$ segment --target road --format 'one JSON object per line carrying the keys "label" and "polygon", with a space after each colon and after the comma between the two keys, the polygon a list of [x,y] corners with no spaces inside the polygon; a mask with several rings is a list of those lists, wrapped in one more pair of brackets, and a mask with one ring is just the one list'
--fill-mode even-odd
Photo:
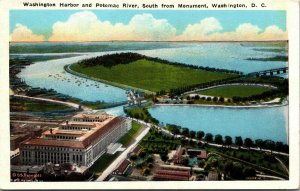
{"label": "road", "polygon": [[286,172],[288,175],[289,173],[289,171],[285,164],[277,157],[274,158],[280,163],[282,167]]}
{"label": "road", "polygon": [[133,143],[119,156],[107,167],[105,171],[101,174],[96,181],[103,181],[108,175],[112,173],[112,171],[116,169],[117,165],[121,163],[124,159],[126,159],[131,150],[135,147],[142,138],[147,134],[150,129],[150,127],[148,126],[143,126],[146,127],[142,129],[140,133],[135,139]]}
{"label": "road", "polygon": [[[60,101],[52,99],[45,98],[33,97],[22,95],[12,95],[15,97],[29,99],[42,101],[46,101],[48,102],[61,104],[65,105],[78,109],[80,105],[76,103],[70,102]],[[84,111],[88,111],[92,109],[85,107],[84,107],[83,106],[81,107]]]}
{"label": "road", "polygon": [[12,120],[9,122],[14,123],[23,123],[30,124],[45,125],[57,125],[61,123],[62,122],[53,122],[39,121],[34,121],[20,120]]}
{"label": "road", "polygon": [[285,179],[277,176],[265,175],[258,174],[255,176],[260,177],[267,178],[271,180],[287,180]]}
{"label": "road", "polygon": [[276,88],[278,87],[267,84],[263,84],[247,83],[230,83],[228,84],[224,84],[216,85],[204,88],[201,88],[194,90],[183,93],[183,95],[185,95],[196,92],[206,90],[220,87],[233,86],[253,86],[268,87],[272,89],[278,89]]}

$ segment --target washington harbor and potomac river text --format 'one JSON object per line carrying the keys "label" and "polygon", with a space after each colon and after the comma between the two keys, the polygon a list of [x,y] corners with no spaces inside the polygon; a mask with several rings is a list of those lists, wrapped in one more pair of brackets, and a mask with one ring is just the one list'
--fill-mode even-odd
{"label": "washington harbor and potomac river text", "polygon": [[28,8],[33,7],[43,7],[47,8],[51,7],[56,8],[114,8],[119,9],[117,8],[134,9],[229,9],[236,9],[259,8],[265,8],[268,6],[264,3],[219,3],[189,4],[179,3],[175,4],[153,3],[149,4],[141,3],[143,4],[131,3],[100,3],[102,2],[96,3],[52,3],[30,2],[23,2],[23,6]]}

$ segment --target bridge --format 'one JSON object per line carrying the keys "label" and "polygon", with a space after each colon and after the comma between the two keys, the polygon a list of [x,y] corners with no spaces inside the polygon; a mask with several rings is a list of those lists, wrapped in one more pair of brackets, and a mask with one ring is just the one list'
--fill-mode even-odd
{"label": "bridge", "polygon": [[141,107],[145,106],[149,103],[146,99],[145,101],[144,94],[141,92],[139,92],[135,90],[131,90],[131,89],[126,91],[127,97],[127,105],[126,105],[123,107],[125,110],[130,109],[136,107]]}
{"label": "bridge", "polygon": [[278,68],[267,70],[255,72],[249,73],[248,72],[247,76],[258,76],[256,77],[263,76],[267,76],[267,75],[271,76],[279,74],[286,73],[288,72],[288,67],[281,67],[283,68]]}

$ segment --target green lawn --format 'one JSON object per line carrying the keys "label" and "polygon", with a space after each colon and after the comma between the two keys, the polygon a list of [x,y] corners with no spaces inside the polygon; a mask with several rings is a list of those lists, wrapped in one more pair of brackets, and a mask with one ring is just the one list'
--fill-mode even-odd
{"label": "green lawn", "polygon": [[141,59],[127,64],[121,64],[114,66],[110,68],[99,65],[90,67],[84,67],[77,64],[71,65],[71,69],[77,72],[82,73],[91,77],[117,83],[155,92],[162,90],[168,90],[174,88],[184,87],[189,85],[193,85],[211,81],[224,79],[237,76],[237,74],[233,74],[207,71],[199,69],[194,69],[183,66],[177,66],[151,61],[145,59]]}
{"label": "green lawn", "polygon": [[134,139],[141,130],[143,127],[142,125],[137,123],[138,122],[133,121],[132,124],[132,128],[121,138],[120,138],[118,142],[124,145],[123,146],[123,147],[127,147]]}
{"label": "green lawn", "polygon": [[246,97],[263,93],[264,92],[271,90],[272,89],[268,87],[250,86],[244,86],[240,85],[242,86],[231,86],[219,87],[211,89],[201,91],[197,92],[197,93],[205,95],[217,96],[226,97],[231,98],[229,97],[237,96],[242,97]]}
{"label": "green lawn", "polygon": [[49,102],[36,100],[22,99],[12,98],[11,100],[10,98],[10,103],[11,111],[20,111],[39,112],[47,112],[63,110],[70,109],[72,108],[67,106],[66,105],[53,103]]}
{"label": "green lawn", "polygon": [[106,153],[101,156],[89,169],[91,172],[97,173],[96,174],[104,171],[115,159],[119,156],[120,152],[117,152],[113,155],[111,155]]}

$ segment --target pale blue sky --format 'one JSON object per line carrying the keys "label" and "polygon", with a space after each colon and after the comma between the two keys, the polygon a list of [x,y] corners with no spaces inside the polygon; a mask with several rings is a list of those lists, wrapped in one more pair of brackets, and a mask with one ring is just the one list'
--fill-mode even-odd
{"label": "pale blue sky", "polygon": [[[152,14],[157,19],[167,19],[169,23],[175,27],[178,35],[185,29],[188,24],[194,24],[207,17],[214,17],[221,22],[223,28],[222,32],[234,31],[241,23],[250,23],[263,29],[271,25],[275,25],[285,31],[286,29],[286,11],[270,11],[266,10],[260,11],[250,11],[235,10],[217,11],[213,10],[205,11],[196,11],[174,10],[170,11],[162,10],[105,10],[92,10],[92,12],[96,14],[99,20],[104,21],[108,21],[113,24],[118,23],[122,23],[127,24],[133,16],[137,14],[148,13]],[[31,29],[34,34],[45,35],[43,36],[49,37],[52,32],[52,25],[58,21],[66,21],[70,15],[83,10],[12,10],[10,13],[10,33],[14,30],[16,24],[19,23]]]}

